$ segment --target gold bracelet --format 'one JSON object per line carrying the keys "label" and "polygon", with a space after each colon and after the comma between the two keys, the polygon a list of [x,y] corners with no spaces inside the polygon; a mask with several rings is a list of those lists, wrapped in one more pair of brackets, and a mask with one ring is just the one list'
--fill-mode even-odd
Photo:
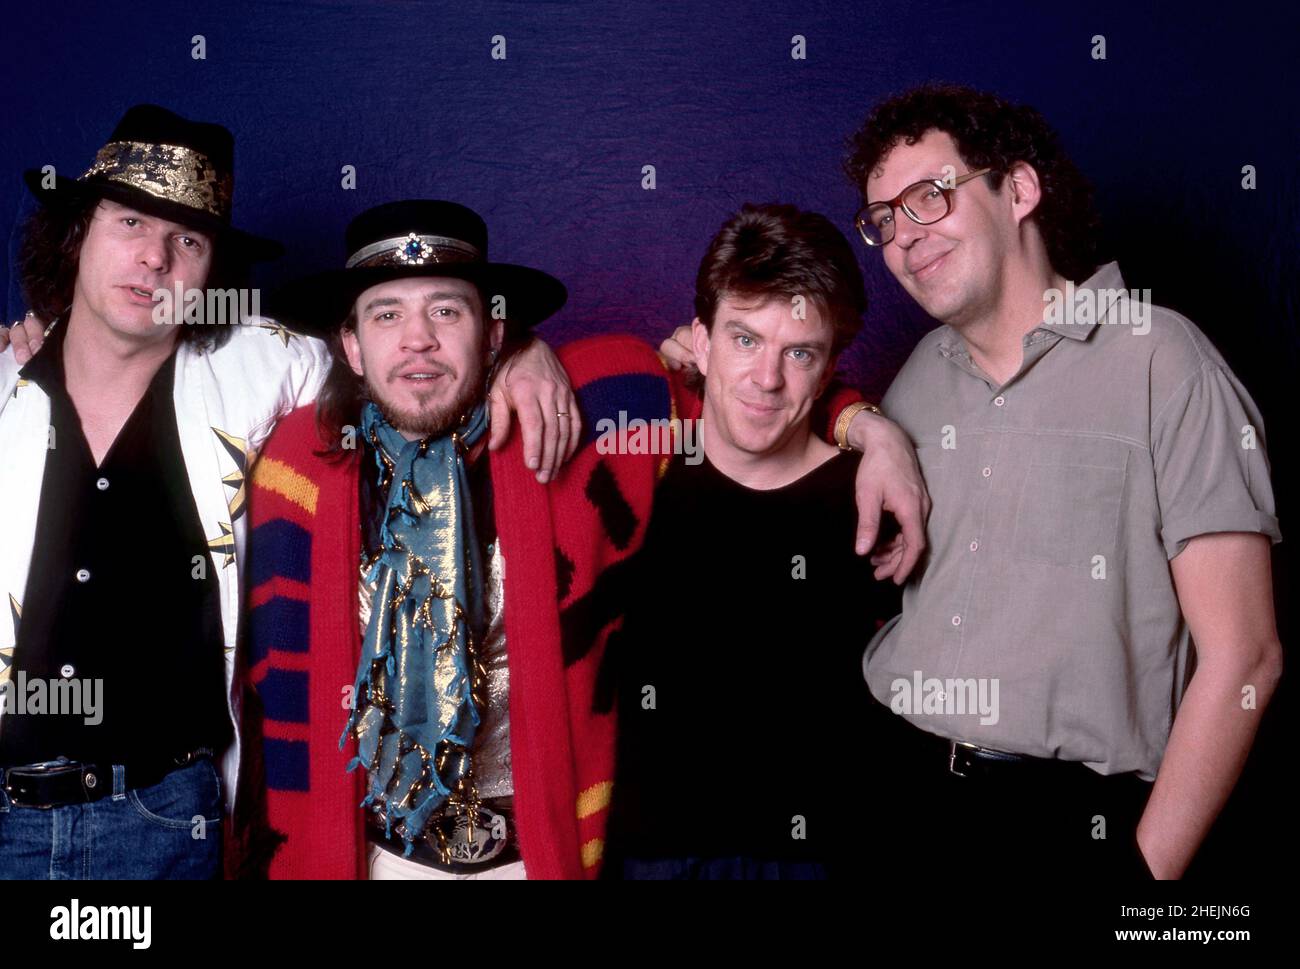
{"label": "gold bracelet", "polygon": [[878,406],[862,401],[858,401],[846,406],[841,412],[837,420],[834,430],[834,440],[841,450],[855,450],[847,441],[848,429],[855,417],[864,410],[868,410],[875,414],[883,416]]}

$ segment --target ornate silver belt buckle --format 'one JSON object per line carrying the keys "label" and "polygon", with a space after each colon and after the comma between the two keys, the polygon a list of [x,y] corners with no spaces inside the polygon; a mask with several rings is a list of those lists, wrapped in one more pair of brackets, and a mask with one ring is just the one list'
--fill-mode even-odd
{"label": "ornate silver belt buckle", "polygon": [[459,814],[444,820],[444,829],[451,862],[457,864],[474,865],[488,862],[500,855],[509,844],[509,829],[508,820],[505,816],[480,805],[471,828],[471,815]]}

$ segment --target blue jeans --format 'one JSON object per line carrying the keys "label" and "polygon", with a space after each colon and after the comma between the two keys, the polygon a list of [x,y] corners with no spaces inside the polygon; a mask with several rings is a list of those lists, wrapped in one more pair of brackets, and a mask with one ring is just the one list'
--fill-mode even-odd
{"label": "blue jeans", "polygon": [[170,773],[155,786],[126,790],[122,766],[113,766],[113,794],[95,802],[44,809],[13,804],[0,786],[0,879],[102,880],[113,879],[207,879],[221,876],[221,782],[212,760],[206,757]]}

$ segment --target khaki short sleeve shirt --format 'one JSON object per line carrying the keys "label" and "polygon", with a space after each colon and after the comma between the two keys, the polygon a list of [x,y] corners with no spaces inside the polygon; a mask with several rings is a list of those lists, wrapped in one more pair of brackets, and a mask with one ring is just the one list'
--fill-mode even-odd
{"label": "khaki short sleeve shirt", "polygon": [[935,506],[926,529],[930,549],[922,573],[905,588],[902,614],[880,630],[866,650],[865,673],[873,695],[926,731],[988,747],[1036,756],[1080,761],[1103,773],[1135,771],[1150,781],[1156,775],[1189,671],[1191,646],[1168,564],[1193,537],[1214,532],[1258,532],[1280,541],[1259,413],[1249,395],[1205,336],[1186,318],[1127,291],[1115,262],[1061,295],[1070,312],[1051,314],[1024,338],[1021,370],[1000,387],[977,366],[957,332],[944,325],[924,337],[887,393],[882,406],[912,437]]}

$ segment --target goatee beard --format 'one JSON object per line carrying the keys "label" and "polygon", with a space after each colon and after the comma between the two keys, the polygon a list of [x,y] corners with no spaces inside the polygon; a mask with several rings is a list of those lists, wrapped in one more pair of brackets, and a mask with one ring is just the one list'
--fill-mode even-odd
{"label": "goatee beard", "polygon": [[367,381],[367,391],[370,398],[379,408],[385,419],[399,433],[421,439],[441,437],[457,428],[468,414],[483,398],[487,373],[485,369],[477,372],[475,376],[467,380],[461,391],[448,404],[410,407],[402,407],[387,399],[382,390]]}

